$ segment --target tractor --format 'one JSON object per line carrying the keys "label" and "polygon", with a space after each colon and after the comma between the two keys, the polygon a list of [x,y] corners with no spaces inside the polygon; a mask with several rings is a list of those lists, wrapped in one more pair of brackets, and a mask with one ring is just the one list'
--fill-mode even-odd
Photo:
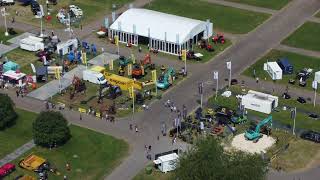
{"label": "tractor", "polygon": [[209,52],[213,52],[214,50],[215,49],[211,46],[213,45],[211,45],[204,39],[203,39],[198,42],[199,48],[204,49],[205,49]]}
{"label": "tractor", "polygon": [[225,42],[224,35],[219,33],[217,34],[215,34],[217,35],[212,38],[212,42],[214,42],[214,44],[221,43],[219,44],[224,44]]}

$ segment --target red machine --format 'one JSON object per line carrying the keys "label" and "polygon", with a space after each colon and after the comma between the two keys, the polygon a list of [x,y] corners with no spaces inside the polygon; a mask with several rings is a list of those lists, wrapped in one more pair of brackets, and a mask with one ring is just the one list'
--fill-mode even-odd
{"label": "red machine", "polygon": [[225,42],[224,35],[219,33],[217,33],[216,36],[215,35],[212,39],[212,43],[213,41],[216,45],[217,43],[224,44]]}
{"label": "red machine", "polygon": [[9,174],[13,171],[15,170],[15,165],[11,163],[7,163],[0,167],[0,177],[1,179]]}
{"label": "red machine", "polygon": [[140,64],[146,68],[150,67],[150,69],[154,69],[155,68],[155,64],[152,64],[151,58],[150,54],[146,54],[144,59],[140,61]]}

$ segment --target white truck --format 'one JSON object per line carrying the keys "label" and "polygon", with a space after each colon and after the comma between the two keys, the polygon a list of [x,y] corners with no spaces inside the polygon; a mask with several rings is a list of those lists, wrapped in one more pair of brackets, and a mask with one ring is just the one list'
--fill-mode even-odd
{"label": "white truck", "polygon": [[15,1],[13,0],[0,0],[0,6],[4,6],[13,5],[15,4]]}
{"label": "white truck", "polygon": [[83,80],[96,84],[103,84],[107,83],[107,81],[102,73],[97,72],[90,70],[84,70],[83,73]]}

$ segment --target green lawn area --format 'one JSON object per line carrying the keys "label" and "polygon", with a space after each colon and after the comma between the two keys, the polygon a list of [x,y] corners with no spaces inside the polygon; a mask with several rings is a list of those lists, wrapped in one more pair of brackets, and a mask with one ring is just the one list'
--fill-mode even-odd
{"label": "green lawn area", "polygon": [[172,175],[172,173],[171,172],[165,173],[163,173],[157,169],[153,168],[152,167],[152,172],[151,174],[147,174],[145,169],[141,170],[133,179],[134,180],[169,180]]}
{"label": "green lawn area", "polygon": [[[58,180],[63,179],[63,175],[67,175],[68,179],[83,179],[90,180],[103,179],[104,176],[112,171],[112,169],[118,165],[123,157],[127,155],[128,151],[128,145],[122,140],[116,139],[110,136],[87,129],[72,125],[70,127],[72,137],[64,146],[53,149],[52,150],[44,148],[36,147],[32,149],[19,158],[14,161],[16,165],[20,159],[31,153],[35,154],[47,159],[50,163],[56,167],[61,174],[60,176],[49,174],[49,179]],[[29,174],[35,176],[37,175],[32,172],[24,170],[18,167],[16,171],[6,179],[12,179],[16,176],[22,174]],[[71,171],[67,171],[65,168],[66,163],[69,163],[71,167]]]}
{"label": "green lawn area", "polygon": [[320,12],[318,12],[315,16],[319,18],[320,18]]}
{"label": "green lawn area", "polygon": [[[50,5],[52,19],[51,22],[44,21],[46,27],[62,28],[64,26],[58,22],[56,16],[59,10],[63,7],[67,7],[70,5],[76,5],[83,10],[83,17],[81,21],[81,24],[85,25],[90,22],[102,17],[107,14],[111,14],[112,8],[112,4],[115,4],[117,9],[121,7],[127,3],[132,2],[132,0],[119,0],[115,1],[109,0],[97,0],[93,1],[81,0],[65,0],[57,2],[59,3],[56,6]],[[19,21],[31,24],[36,26],[40,26],[40,20],[35,18],[32,13],[29,7],[20,6],[17,2],[16,5],[8,7],[8,11],[11,15],[11,16],[15,14],[15,11],[17,11],[21,14],[18,16],[16,16],[16,21]],[[46,0],[38,0],[39,3],[44,5],[44,11],[47,12],[46,4]],[[78,27],[79,23],[75,25]],[[7,18],[11,20],[11,17]]]}
{"label": "green lawn area", "polygon": [[10,60],[18,64],[19,64],[21,72],[28,74],[29,74],[33,73],[31,68],[30,63],[33,63],[37,68],[38,64],[40,66],[42,63],[39,61],[37,55],[36,57],[34,52],[30,52],[19,48],[17,48],[13,50],[4,55],[7,56],[8,60]]}
{"label": "green lawn area", "polygon": [[312,89],[311,85],[313,80],[314,74],[312,74],[310,78],[307,79],[307,86],[305,87],[300,87],[299,84],[299,80],[296,80],[295,86],[288,83],[289,79],[296,79],[296,73],[303,69],[304,68],[310,68],[314,70],[313,73],[319,70],[320,64],[320,58],[306,56],[293,53],[289,52],[275,50],[271,50],[269,53],[260,59],[258,61],[243,72],[243,75],[254,78],[253,77],[253,72],[255,68],[256,72],[256,76],[260,78],[262,80],[266,79],[268,81],[272,81],[271,77],[269,76],[267,72],[263,70],[263,64],[268,61],[275,61],[279,58],[287,57],[288,58],[290,63],[294,66],[294,73],[290,75],[283,75],[282,79],[275,82],[276,83],[284,84],[289,86],[289,88],[293,87],[298,88],[312,90]]}
{"label": "green lawn area", "polygon": [[227,0],[225,1],[229,1],[233,2],[246,4],[256,6],[267,8],[271,9],[278,10],[285,6],[287,3],[291,1],[292,0]]}
{"label": "green lawn area", "polygon": [[33,119],[34,121],[37,115],[37,114],[27,111],[20,109],[15,109],[18,114],[18,119],[16,120],[16,124],[11,127],[6,129],[2,131],[0,131],[0,159],[12,152],[17,148],[21,146],[26,143],[32,139],[32,131],[31,131]]}
{"label": "green lawn area", "polygon": [[281,43],[283,44],[294,47],[301,48],[309,50],[320,51],[320,45],[319,47],[320,41],[319,35],[320,33],[320,23],[311,22],[307,22],[304,24],[292,34]]}
{"label": "green lawn area", "polygon": [[147,5],[144,7],[153,10],[177,15],[202,20],[210,19],[214,23],[214,32],[221,31],[238,34],[248,33],[259,25],[267,19],[270,15],[266,14],[253,12],[230,7],[223,6],[197,0],[190,0],[186,1],[180,0],[153,0],[150,5],[151,6]]}
{"label": "green lawn area", "polygon": [[272,168],[281,167],[283,170],[288,171],[292,171],[305,168],[314,160],[318,159],[320,151],[319,152],[320,146],[320,144],[314,143],[310,141],[303,140],[299,138],[295,138],[293,135],[286,133],[282,131],[273,131],[271,136],[277,136],[279,139],[278,143],[269,150],[269,152],[274,152],[278,149],[284,146],[288,143],[290,144],[287,150],[282,152],[278,153],[275,159],[271,162],[271,166]]}
{"label": "green lawn area", "polygon": [[21,33],[16,30],[15,31],[19,34],[13,35],[5,36],[5,28],[1,27],[0,28],[0,44],[2,40],[3,44],[10,44],[6,41],[20,34]]}

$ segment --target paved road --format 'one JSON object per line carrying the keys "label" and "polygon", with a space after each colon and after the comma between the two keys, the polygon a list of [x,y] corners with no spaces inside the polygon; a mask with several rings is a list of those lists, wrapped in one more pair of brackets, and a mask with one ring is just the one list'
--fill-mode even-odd
{"label": "paved road", "polygon": [[79,77],[81,80],[82,76],[82,71],[86,69],[86,67],[82,65],[78,65],[78,66],[65,74],[61,77],[60,81],[58,80],[53,80],[37,89],[27,94],[27,96],[41,100],[47,100],[56,94],[59,93],[60,90],[63,90],[71,85],[74,77],[75,76]]}

